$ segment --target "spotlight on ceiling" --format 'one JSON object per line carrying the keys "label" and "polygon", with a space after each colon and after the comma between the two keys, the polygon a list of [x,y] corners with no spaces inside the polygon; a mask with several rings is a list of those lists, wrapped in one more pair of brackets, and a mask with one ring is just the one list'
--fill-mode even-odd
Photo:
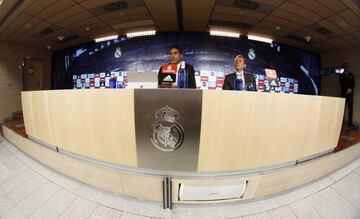
{"label": "spotlight on ceiling", "polygon": [[100,38],[96,38],[95,41],[96,43],[104,41],[113,40],[118,38],[118,35],[111,35],[113,36],[109,36]]}
{"label": "spotlight on ceiling", "polygon": [[64,40],[65,38],[66,37],[61,35],[57,37],[58,41],[60,41],[60,42]]}
{"label": "spotlight on ceiling", "polygon": [[248,35],[248,39],[251,40],[252,40],[268,43],[272,43],[273,41],[273,39],[263,37],[252,35]]}
{"label": "spotlight on ceiling", "polygon": [[239,38],[240,36],[240,34],[235,32],[220,31],[210,30],[210,35],[213,36],[231,37],[235,38]]}
{"label": "spotlight on ceiling", "polygon": [[156,33],[156,31],[155,30],[151,30],[149,31],[144,31],[134,32],[128,33],[126,34],[127,38],[131,38],[144,36],[148,36],[155,35]]}

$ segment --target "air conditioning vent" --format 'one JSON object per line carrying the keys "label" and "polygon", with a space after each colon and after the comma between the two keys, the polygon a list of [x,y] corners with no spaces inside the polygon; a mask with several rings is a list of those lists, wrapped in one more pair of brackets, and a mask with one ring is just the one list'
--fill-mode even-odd
{"label": "air conditioning vent", "polygon": [[125,1],[117,1],[110,3],[106,4],[90,9],[91,12],[96,15],[100,15],[112,12],[124,10],[129,8],[129,4]]}
{"label": "air conditioning vent", "polygon": [[324,35],[328,36],[334,34],[331,31],[326,28],[321,26],[318,24],[313,24],[309,26],[309,28],[323,35]]}
{"label": "air conditioning vent", "polygon": [[320,27],[316,29],[317,32],[324,35],[328,35],[332,33],[332,32],[327,29],[323,27]]}
{"label": "air conditioning vent", "polygon": [[249,0],[235,0],[233,3],[234,6],[239,8],[251,10],[257,10],[259,8],[260,4],[257,2],[256,2]]}
{"label": "air conditioning vent", "polygon": [[39,32],[40,35],[45,36],[50,34],[54,32],[54,29],[50,27],[44,29]]}
{"label": "air conditioning vent", "polygon": [[273,11],[275,7],[271,5],[265,4],[261,2],[257,2],[250,0],[218,0],[216,1],[216,5],[217,5],[234,8],[235,7],[239,9],[240,10],[244,9],[245,10],[252,10],[260,13],[267,14],[268,14]]}
{"label": "air conditioning vent", "polygon": [[128,4],[126,2],[122,1],[117,1],[112,3],[106,4],[102,6],[104,10],[108,12],[112,12],[114,11],[126,9],[128,6]]}

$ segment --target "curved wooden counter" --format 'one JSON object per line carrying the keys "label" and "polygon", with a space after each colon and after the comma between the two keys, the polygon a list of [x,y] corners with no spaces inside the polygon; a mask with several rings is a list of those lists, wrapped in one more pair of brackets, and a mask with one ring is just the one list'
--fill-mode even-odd
{"label": "curved wooden counter", "polygon": [[[224,91],[142,90],[140,97],[152,92],[170,92],[174,95],[186,96],[194,93],[201,97],[201,113],[199,141],[195,149],[190,152],[194,161],[187,160],[183,162],[194,162],[196,166],[193,170],[200,172],[229,171],[258,168],[286,163],[305,158],[309,156],[331,150],[336,146],[340,132],[344,108],[344,99],[318,96],[241,92]],[[147,168],[147,166],[140,166],[139,149],[140,140],[150,141],[150,139],[137,139],[135,121],[135,112],[134,101],[136,90],[126,89],[122,90],[63,90],[22,92],[22,103],[26,130],[28,135],[45,143],[82,156],[110,163],[135,167]],[[164,102],[159,105],[171,105],[170,101],[157,94],[150,97],[152,102]],[[193,109],[189,105],[182,117],[190,116]],[[189,159],[190,155],[178,159],[173,157],[175,165],[184,159]],[[189,101],[179,99],[179,104],[190,105]],[[192,124],[189,128],[185,129],[185,139],[188,130],[196,125]],[[177,169],[167,170],[187,171],[187,169]],[[146,112],[136,116],[148,116]],[[193,92],[188,95],[183,92]]]}
{"label": "curved wooden counter", "polygon": [[[265,197],[292,189],[310,182],[332,172],[360,156],[360,144],[339,152],[296,162],[305,157],[312,156],[335,147],[339,136],[345,100],[337,98],[297,95],[258,93],[244,93],[224,91],[190,91],[201,95],[201,120],[196,171],[173,171],[144,168],[139,165],[137,129],[136,121],[140,121],[137,112],[136,90],[66,90],[55,91],[22,92],[22,98],[26,130],[36,141],[18,135],[7,127],[3,127],[5,137],[25,153],[55,170],[80,181],[101,189],[137,198],[162,202],[167,198],[167,203],[208,203],[245,200]],[[206,190],[202,190],[204,196],[209,198],[202,200],[187,200],[180,197],[181,187],[212,188],[219,191],[240,183],[246,183],[246,188],[241,196],[227,199],[211,199],[213,194]],[[169,96],[179,94],[185,96],[190,94],[175,90],[162,90],[157,92],[174,92]],[[296,161],[289,165],[268,169],[268,165],[277,165],[289,161]],[[171,186],[165,191],[163,184],[167,178]],[[186,106],[185,111],[195,112],[194,107]],[[59,152],[48,147],[58,146]],[[157,98],[158,93],[152,93],[153,98]],[[142,92],[152,92],[152,90],[143,90]],[[181,98],[174,98],[181,103]],[[151,112],[144,117],[152,116]]]}

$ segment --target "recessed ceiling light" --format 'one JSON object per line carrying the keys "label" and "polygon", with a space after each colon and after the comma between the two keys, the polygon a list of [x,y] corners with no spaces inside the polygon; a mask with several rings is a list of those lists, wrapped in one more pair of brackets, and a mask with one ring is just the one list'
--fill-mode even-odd
{"label": "recessed ceiling light", "polygon": [[280,30],[281,29],[280,26],[276,26],[276,30]]}
{"label": "recessed ceiling light", "polygon": [[51,45],[46,45],[46,48],[49,50],[52,48]]}
{"label": "recessed ceiling light", "polygon": [[238,38],[240,37],[240,33],[233,32],[221,31],[210,30],[210,35],[212,36],[216,36],[229,37]]}
{"label": "recessed ceiling light", "polygon": [[156,33],[156,31],[155,30],[152,30],[148,31],[143,31],[135,32],[127,33],[127,38],[131,38],[136,37],[146,36],[155,35]]}
{"label": "recessed ceiling light", "polygon": [[273,41],[273,39],[263,37],[252,35],[248,35],[248,39],[251,40],[252,40],[268,43],[272,43]]}
{"label": "recessed ceiling light", "polygon": [[109,40],[117,39],[118,37],[118,35],[111,35],[113,36],[109,36],[100,38],[96,38],[95,41],[96,43]]}
{"label": "recessed ceiling light", "polygon": [[92,29],[90,27],[86,27],[85,29],[86,31],[90,31]]}
{"label": "recessed ceiling light", "polygon": [[60,41],[62,41],[66,38],[65,37],[61,35],[56,38]]}

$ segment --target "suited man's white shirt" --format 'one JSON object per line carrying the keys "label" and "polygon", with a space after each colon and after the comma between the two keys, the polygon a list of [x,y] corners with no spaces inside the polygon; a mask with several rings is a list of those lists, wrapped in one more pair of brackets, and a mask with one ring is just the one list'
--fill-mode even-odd
{"label": "suited man's white shirt", "polygon": [[242,82],[243,85],[243,89],[245,87],[245,83],[244,70],[240,71],[235,70],[237,71],[235,72],[236,74],[236,79],[241,78],[243,83]]}

